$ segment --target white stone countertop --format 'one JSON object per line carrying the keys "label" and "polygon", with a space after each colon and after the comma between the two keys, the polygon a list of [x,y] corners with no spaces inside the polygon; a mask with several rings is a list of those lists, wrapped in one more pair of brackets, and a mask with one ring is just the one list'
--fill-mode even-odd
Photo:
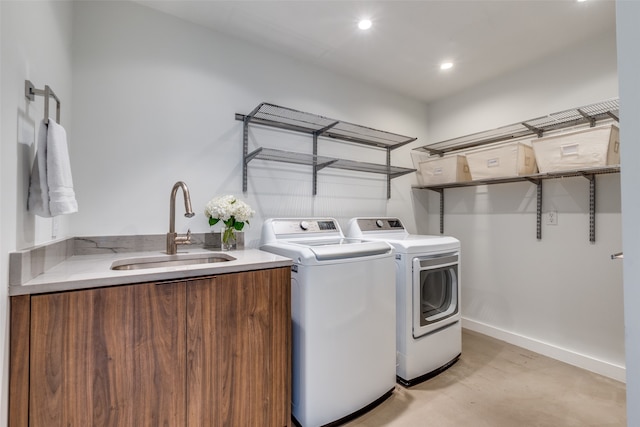
{"label": "white stone countertop", "polygon": [[227,261],[211,263],[161,267],[132,270],[111,270],[112,264],[117,261],[151,257],[166,258],[170,256],[161,251],[134,252],[86,255],[74,255],[54,266],[27,282],[9,287],[9,296],[85,289],[126,284],[184,279],[221,274],[291,266],[291,259],[256,249],[243,249],[223,252],[198,248],[178,251],[178,258],[190,254],[225,254],[235,259]]}

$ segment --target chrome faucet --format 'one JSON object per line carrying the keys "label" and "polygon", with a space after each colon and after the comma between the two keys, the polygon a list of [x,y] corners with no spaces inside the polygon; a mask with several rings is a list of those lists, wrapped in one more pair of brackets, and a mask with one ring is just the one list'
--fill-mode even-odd
{"label": "chrome faucet", "polygon": [[166,254],[177,254],[177,245],[182,245],[191,244],[191,233],[190,228],[187,232],[186,236],[179,236],[175,231],[175,201],[178,189],[181,188],[183,192],[185,205],[185,217],[190,218],[196,214],[192,210],[189,190],[186,184],[182,181],[178,181],[174,185],[171,192],[170,203],[170,218],[169,231],[167,235]]}

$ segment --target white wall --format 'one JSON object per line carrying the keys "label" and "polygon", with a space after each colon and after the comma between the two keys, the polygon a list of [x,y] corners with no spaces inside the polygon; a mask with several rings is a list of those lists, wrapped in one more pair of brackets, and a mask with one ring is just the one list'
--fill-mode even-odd
{"label": "white wall", "polygon": [[[414,178],[409,176],[393,180],[392,201],[386,201],[383,177],[326,170],[320,173],[318,196],[311,197],[311,175],[307,167],[253,161],[249,168],[249,192],[241,194],[241,123],[233,120],[234,113],[249,113],[259,102],[266,101],[420,138],[418,142],[393,154],[393,164],[411,166],[408,148],[618,96],[614,33],[609,33],[528,68],[430,106],[428,136],[424,120],[428,110],[421,104],[212,32],[134,4],[83,2],[74,7],[74,141],[72,159],[80,208],[71,225],[73,235],[165,233],[167,229],[168,197],[172,184],[181,178],[190,186],[194,205],[199,215],[208,198],[225,193],[240,195],[258,211],[248,234],[249,245],[257,246],[262,219],[274,216],[335,215],[343,224],[350,216],[389,214],[404,217],[415,231],[438,233],[438,196],[408,189]],[[447,191],[446,232],[462,239],[465,253],[463,310],[467,325],[619,379],[624,377],[621,265],[608,259],[621,248],[619,176],[598,177],[597,244],[588,243],[588,185],[582,177],[544,183],[544,209],[558,210],[560,225],[544,228],[542,242],[535,239],[535,189],[530,183]],[[301,135],[251,128],[250,148],[262,145],[311,152],[311,138]],[[384,162],[384,152],[340,146],[324,142],[320,154],[339,154],[365,161]],[[190,219],[178,217],[178,232],[209,230],[203,214]],[[414,227],[410,205],[421,222]]]}
{"label": "white wall", "polygon": [[[542,240],[536,240],[536,189],[530,182],[445,190],[445,233],[459,237],[463,247],[463,314],[466,326],[624,381],[625,362],[623,317],[622,264],[610,260],[610,254],[621,250],[620,177],[616,174],[597,177],[596,220],[596,244],[589,244],[588,181],[582,177],[543,181],[543,211],[557,210],[558,226],[542,226]],[[604,100],[618,96],[615,33],[607,34],[517,72],[431,105],[429,109],[429,143],[485,130]],[[434,214],[417,226],[422,232],[435,233],[439,232],[439,195],[425,190],[415,190],[414,194],[416,210],[425,209]]]}
{"label": "white wall", "polygon": [[[9,300],[6,291],[0,291],[0,313],[5,313],[0,319],[0,421],[0,425],[7,416],[7,403],[1,403],[7,401],[8,391],[8,381],[7,374],[9,366],[9,361],[6,355],[5,349],[9,348],[9,314],[7,309]],[[7,284],[5,272],[7,269],[5,262],[7,258],[4,248],[0,243],[0,289],[7,289]],[[5,231],[4,225],[3,214],[5,204],[3,198],[0,196],[0,242]],[[3,60],[2,49],[4,45],[2,43],[2,31],[0,31],[0,99],[3,99],[2,92],[2,66]],[[2,129],[2,113],[5,109],[0,102],[0,145],[4,140]],[[2,172],[3,168],[3,163],[0,159],[0,188],[4,195],[4,188],[3,184],[4,180]],[[2,7],[0,7],[0,30],[2,27]]]}
{"label": "white wall", "polygon": [[[425,140],[426,105],[228,38],[129,2],[0,1],[2,54],[1,93],[2,152],[1,239],[0,328],[0,385],[0,425],[7,419],[8,322],[8,252],[52,240],[53,221],[33,217],[26,210],[28,182],[38,124],[44,111],[41,97],[30,103],[24,99],[24,79],[31,79],[39,89],[48,83],[62,99],[62,124],[67,128],[79,213],[58,220],[58,237],[77,235],[152,234],[168,231],[169,192],[175,180],[187,181],[198,216],[191,220],[179,217],[177,231],[205,232],[209,228],[202,212],[207,199],[228,192],[245,198],[258,211],[248,232],[250,244],[256,246],[263,218],[280,215],[334,215],[343,222],[355,215],[399,214],[413,225],[412,211],[404,209],[410,199],[411,175],[394,180],[391,201],[386,200],[386,184],[382,176],[334,171],[321,172],[318,197],[312,197],[310,168],[254,161],[249,172],[249,193],[241,194],[241,124],[233,119],[236,112],[247,113],[263,100]],[[252,128],[250,138],[252,148],[264,143],[311,153],[310,137]],[[353,159],[383,163],[386,157],[382,151],[325,143],[320,146],[320,154],[340,154]],[[407,147],[392,154],[394,165],[411,166]]]}
{"label": "white wall", "polygon": [[640,226],[638,220],[640,216],[640,197],[638,197],[638,184],[640,180],[640,170],[637,166],[640,155],[640,146],[637,142],[640,138],[640,86],[638,82],[638,74],[640,70],[640,57],[637,52],[637,41],[640,36],[640,29],[638,25],[640,18],[640,2],[620,1],[617,5],[618,64],[619,70],[621,113],[621,138],[632,143],[626,145],[622,162],[622,198],[623,218],[624,280],[627,377],[627,426],[640,425],[640,407],[636,404],[640,399],[640,311],[637,306],[640,299],[640,266],[637,262],[640,258]]}
{"label": "white wall", "polygon": [[[249,245],[258,246],[261,223],[266,217],[334,215],[344,225],[351,216],[362,215],[399,214],[413,225],[412,211],[408,209],[413,174],[392,180],[392,201],[386,200],[386,184],[383,176],[326,169],[319,173],[318,196],[311,196],[311,167],[253,160],[250,165],[248,192],[242,195],[242,123],[234,119],[235,112],[246,114],[263,101],[426,140],[426,105],[221,35],[136,4],[121,2],[81,2],[75,6],[74,31],[74,116],[72,161],[80,211],[70,224],[74,235],[160,234],[168,231],[169,194],[174,181],[184,180],[190,187],[196,217],[186,220],[179,205],[177,232],[204,232],[210,229],[203,213],[205,203],[214,196],[231,193],[245,199],[257,212],[248,231]],[[310,153],[312,148],[311,136],[280,131],[250,128],[250,151],[261,145]],[[341,155],[356,160],[385,163],[385,151],[347,146],[321,141],[319,155]],[[412,167],[407,147],[392,153],[392,164]]]}
{"label": "white wall", "polygon": [[[71,125],[71,3],[61,1],[36,1],[30,2],[0,1],[0,13],[1,70],[0,77],[1,138],[0,151],[1,190],[0,201],[0,355],[1,360],[0,383],[0,424],[7,418],[8,352],[8,252],[52,240],[52,220],[34,217],[26,211],[29,171],[34,152],[33,144],[39,121],[43,119],[44,103],[43,97],[37,97],[34,102],[27,101],[24,95],[24,80],[29,79],[41,90],[45,84],[50,85],[62,101],[61,121],[64,126]],[[69,218],[60,218],[59,223],[59,236],[65,236]]]}
{"label": "white wall", "polygon": [[[8,297],[6,291],[0,291],[0,359],[2,362],[0,365],[0,402],[7,402],[0,405],[0,425],[2,425],[8,414],[8,365],[9,361],[7,356],[9,339],[8,328],[9,330]],[[2,236],[5,231],[3,216],[3,212],[6,205],[4,200],[0,195],[0,289],[6,289],[8,284],[6,271],[8,270],[6,263],[8,257],[2,244]],[[3,35],[1,29],[0,32],[0,100],[3,99],[3,87],[2,70],[3,64],[2,45]],[[3,134],[2,115],[4,108],[0,102],[0,145],[4,142]],[[3,162],[0,157],[0,188],[4,194]],[[3,8],[0,5],[0,29],[2,28],[2,12]]]}
{"label": "white wall", "polygon": [[[177,231],[208,231],[202,209],[208,198],[225,193],[240,195],[258,211],[247,238],[255,247],[263,218],[281,215],[334,215],[343,222],[353,215],[398,215],[410,224],[411,231],[438,233],[438,197],[432,193],[409,190],[415,179],[410,175],[392,181],[392,199],[387,202],[385,180],[375,175],[324,170],[320,173],[319,195],[312,198],[309,168],[261,162],[250,164],[248,194],[241,194],[241,124],[233,119],[235,112],[247,113],[262,100],[419,138],[417,142],[392,154],[392,164],[411,167],[409,148],[616,96],[615,40],[611,34],[555,58],[428,107],[417,102],[241,42],[128,2],[22,2],[0,1],[2,59],[0,70],[1,115],[0,278],[0,313],[6,313],[8,251],[51,240],[51,220],[37,220],[25,212],[28,174],[33,148],[20,143],[33,140],[42,112],[42,100],[27,104],[22,93],[25,77],[40,87],[49,83],[63,99],[62,123],[67,127],[80,212],[61,220],[59,236],[78,235],[154,234],[167,232],[169,192],[174,181],[187,181],[198,215],[191,220],[179,217]],[[445,232],[462,238],[464,253],[463,311],[467,325],[565,358],[615,376],[624,364],[620,264],[607,259],[621,247],[619,177],[613,175],[598,178],[597,244],[588,244],[586,180],[575,178],[545,184],[544,206],[557,208],[560,224],[554,228],[543,227],[543,241],[535,241],[535,192],[530,184],[513,184],[447,191]],[[251,129],[250,147],[263,144],[311,152],[311,138],[276,131]],[[338,154],[365,161],[384,162],[384,152],[323,143],[320,154]],[[0,325],[1,388],[0,420],[6,419],[7,321]],[[624,252],[632,252],[627,238]],[[421,221],[415,225],[414,211]]]}

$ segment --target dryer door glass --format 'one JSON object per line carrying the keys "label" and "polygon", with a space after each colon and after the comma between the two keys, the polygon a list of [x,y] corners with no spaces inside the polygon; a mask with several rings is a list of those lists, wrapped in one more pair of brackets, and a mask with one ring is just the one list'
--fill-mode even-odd
{"label": "dryer door glass", "polygon": [[413,263],[413,334],[415,338],[429,333],[447,324],[452,320],[447,320],[459,313],[459,307],[458,294],[459,290],[458,275],[458,253],[437,256],[414,258]]}
{"label": "dryer door glass", "polygon": [[421,274],[420,293],[421,326],[429,324],[445,317],[453,310],[455,310],[457,303],[453,294],[456,286],[456,266],[426,270],[422,270]]}

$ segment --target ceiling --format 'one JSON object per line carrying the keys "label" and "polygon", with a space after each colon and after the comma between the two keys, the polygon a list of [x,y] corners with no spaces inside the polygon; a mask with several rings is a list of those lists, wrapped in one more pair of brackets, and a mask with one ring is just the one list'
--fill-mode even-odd
{"label": "ceiling", "polygon": [[[390,0],[382,1],[310,0],[284,1],[262,0],[258,1],[178,0],[138,0],[139,3],[212,29],[373,84],[428,102],[447,96],[521,68],[604,33],[615,32],[615,2],[611,0],[589,0],[581,2],[574,0]],[[372,28],[366,31],[357,29],[357,21],[366,16],[374,22]],[[444,59],[456,63],[451,70],[441,72],[439,65]]]}

